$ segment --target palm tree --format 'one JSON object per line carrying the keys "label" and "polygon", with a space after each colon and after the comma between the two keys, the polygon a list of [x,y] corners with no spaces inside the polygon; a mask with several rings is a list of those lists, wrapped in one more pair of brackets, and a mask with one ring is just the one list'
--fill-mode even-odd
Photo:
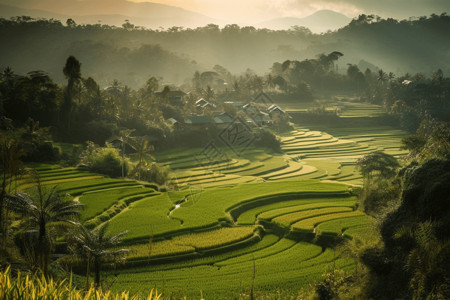
{"label": "palm tree", "polygon": [[91,231],[83,226],[78,226],[78,232],[71,237],[73,243],[72,250],[74,254],[86,261],[86,287],[89,286],[90,267],[94,266],[94,284],[97,289],[100,285],[100,272],[103,264],[107,263],[116,264],[124,261],[124,255],[130,251],[126,249],[114,249],[117,245],[121,243],[121,239],[127,232],[127,231],[114,235],[107,235],[106,232],[108,224],[107,222],[97,229]]}
{"label": "palm tree", "polygon": [[44,191],[38,176],[36,178],[36,192],[33,196],[24,192],[20,192],[12,197],[11,201],[14,201],[14,210],[18,213],[24,216],[24,233],[31,243],[27,249],[33,255],[34,262],[46,277],[48,271],[48,267],[55,240],[58,234],[78,224],[77,220],[79,217],[79,210],[84,205],[78,202],[60,197],[57,192],[55,185],[48,191]]}
{"label": "palm tree", "polygon": [[206,89],[202,90],[202,94],[204,98],[208,101],[214,101],[216,99],[216,95],[214,90],[212,89],[210,85],[207,85]]}
{"label": "palm tree", "polygon": [[144,165],[146,161],[146,158],[155,159],[154,156],[149,153],[149,152],[154,150],[154,147],[151,145],[149,145],[149,140],[145,137],[135,137],[137,138],[130,139],[129,143],[130,145],[136,152],[138,160],[138,163],[136,167],[138,171],[138,180],[141,180],[141,170]]}
{"label": "palm tree", "polygon": [[130,135],[133,133],[134,129],[133,130],[127,129],[123,130],[121,130],[117,136],[114,136],[108,140],[111,142],[112,141],[118,141],[121,143],[122,149],[122,154],[121,152],[122,160],[122,178],[126,177],[125,176],[125,169],[124,171],[125,163],[125,148],[126,144],[128,144],[130,140]]}
{"label": "palm tree", "polygon": [[[21,164],[20,157],[24,155],[25,153],[16,139],[8,134],[4,134],[0,141],[0,170],[1,174],[0,199],[0,247],[1,253],[6,253],[7,240],[9,233],[9,213],[11,209],[11,203],[10,198],[11,194],[17,185],[17,178],[19,175],[21,168]],[[16,180],[16,184],[14,184],[14,179]]]}

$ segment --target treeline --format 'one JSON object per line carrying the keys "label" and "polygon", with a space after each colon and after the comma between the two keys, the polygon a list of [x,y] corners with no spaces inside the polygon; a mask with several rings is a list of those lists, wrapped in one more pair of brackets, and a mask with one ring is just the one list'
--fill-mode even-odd
{"label": "treeline", "polygon": [[[122,131],[131,130],[134,137],[147,137],[156,151],[174,147],[202,147],[219,136],[218,128],[210,125],[206,131],[192,130],[176,130],[167,120],[172,118],[183,124],[186,117],[199,114],[214,119],[214,113],[228,112],[231,117],[235,117],[237,113],[236,109],[224,105],[224,101],[231,100],[249,102],[260,92],[269,88],[265,78],[249,72],[242,76],[233,75],[222,67],[216,66],[213,71],[192,73],[192,80],[182,87],[186,94],[176,86],[161,85],[160,79],[156,77],[149,77],[140,89],[133,89],[114,79],[107,88],[101,88],[94,78],[83,76],[81,61],[70,55],[59,71],[66,77],[66,86],[55,83],[48,73],[41,71],[31,71],[24,75],[19,75],[7,66],[0,75],[0,129],[5,130],[21,129],[30,137],[29,141],[37,151],[28,151],[25,160],[52,161],[60,159],[49,141],[76,143],[83,143],[90,141],[102,146],[114,136],[120,135]],[[211,104],[205,108],[196,107],[195,102],[202,97]],[[228,78],[237,90],[229,90],[221,77]],[[173,93],[184,95],[183,100],[170,98]],[[275,86],[270,91],[277,92]],[[267,136],[262,131],[261,137]]]}
{"label": "treeline", "polygon": [[[92,25],[77,25],[74,20],[67,20],[66,25],[56,20],[37,20],[26,17],[18,17],[12,20],[0,19],[0,33],[2,44],[7,46],[0,48],[0,67],[10,66],[19,72],[24,73],[30,69],[46,69],[58,83],[64,80],[59,71],[59,67],[68,55],[74,55],[83,62],[87,62],[85,71],[88,76],[98,78],[102,87],[115,78],[136,89],[144,83],[141,78],[146,78],[151,74],[157,74],[174,83],[183,83],[193,70],[205,71],[217,64],[225,67],[235,73],[240,73],[249,68],[260,74],[268,71],[272,61],[302,60],[319,53],[329,53],[336,49],[346,54],[340,64],[341,72],[346,63],[356,63],[362,70],[371,65],[374,72],[376,67],[397,73],[411,73],[424,72],[429,74],[439,68],[443,68],[448,65],[446,53],[450,43],[446,33],[450,30],[450,17],[444,14],[407,20],[382,19],[378,17],[362,15],[340,30],[319,35],[311,33],[307,28],[295,27],[290,30],[278,31],[233,25],[228,25],[223,28],[213,24],[193,29],[174,27],[163,30],[153,30],[137,27],[127,22],[121,27],[96,24]],[[357,63],[364,58],[368,63]]]}
{"label": "treeline", "polygon": [[[383,105],[391,118],[391,122],[412,133],[416,132],[424,121],[430,119],[446,122],[450,121],[450,79],[439,69],[430,76],[421,74],[396,76],[392,72],[387,73],[382,70],[374,71],[368,68],[362,71],[356,64],[348,64],[346,72],[342,74],[336,71],[336,65],[344,56],[342,52],[334,51],[327,54],[321,54],[313,58],[302,60],[289,60],[274,63],[270,72],[263,76],[249,70],[240,75],[235,75],[222,66],[217,65],[205,72],[193,71],[182,86],[163,85],[160,77],[147,77],[146,82],[139,89],[134,89],[117,80],[112,80],[106,88],[101,88],[96,78],[84,76],[85,63],[81,64],[77,58],[70,56],[58,71],[65,76],[67,81],[66,86],[56,83],[45,71],[32,71],[24,75],[18,75],[8,66],[0,75],[0,114],[14,121],[14,126],[23,126],[30,119],[39,122],[41,127],[52,127],[52,133],[57,140],[80,143],[89,140],[102,145],[108,138],[121,129],[134,129],[137,136],[152,135],[156,148],[170,146],[171,129],[165,120],[172,118],[181,121],[191,114],[205,114],[213,116],[213,111],[227,111],[233,118],[237,112],[223,105],[223,101],[238,101],[249,102],[260,92],[268,93],[277,101],[311,101],[318,97],[340,94],[352,95],[365,102]],[[184,97],[184,102],[172,102],[168,99],[171,91],[181,90],[187,93]],[[202,97],[217,108],[199,111],[194,102]],[[195,138],[188,138],[198,142],[201,137]]]}

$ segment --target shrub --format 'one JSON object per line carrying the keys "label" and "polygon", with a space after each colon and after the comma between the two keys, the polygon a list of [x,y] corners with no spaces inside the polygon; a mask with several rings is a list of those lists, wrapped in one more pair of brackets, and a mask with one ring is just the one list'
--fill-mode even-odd
{"label": "shrub", "polygon": [[145,181],[157,183],[159,185],[163,185],[166,181],[168,177],[169,172],[167,168],[160,166],[157,164],[152,162],[152,163],[147,164],[142,168],[141,173],[141,179]]}
{"label": "shrub", "polygon": [[255,146],[259,146],[266,147],[277,153],[281,153],[281,145],[279,140],[276,136],[276,135],[271,132],[267,130],[261,130],[256,136],[255,143],[254,141]]}
{"label": "shrub", "polygon": [[52,142],[41,142],[43,143],[35,144],[36,143],[25,145],[26,154],[24,158],[23,157],[24,161],[33,162],[54,162],[58,161],[61,157],[61,151],[59,147],[53,147]]}
{"label": "shrub", "polygon": [[[103,174],[107,175],[111,177],[120,177],[122,174],[122,160],[117,149],[107,145],[107,147],[100,147],[96,145],[92,142],[87,142],[87,146],[85,150],[81,153],[80,157],[80,161],[79,165],[82,165],[88,167],[90,171],[97,173]],[[127,174],[128,166],[128,162],[126,159],[124,162],[124,174]]]}

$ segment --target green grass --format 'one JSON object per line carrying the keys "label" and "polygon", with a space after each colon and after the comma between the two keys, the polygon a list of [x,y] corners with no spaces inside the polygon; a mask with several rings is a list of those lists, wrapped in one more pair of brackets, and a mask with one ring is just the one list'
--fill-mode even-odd
{"label": "green grass", "polygon": [[[347,193],[350,187],[340,184],[320,181],[334,181],[361,184],[361,175],[353,168],[356,159],[377,149],[398,155],[403,153],[398,144],[404,133],[388,127],[376,127],[366,131],[359,128],[315,128],[311,129],[299,128],[282,137],[282,145],[286,155],[276,155],[266,150],[249,148],[239,158],[227,148],[221,148],[228,158],[211,162],[203,159],[204,166],[199,166],[196,157],[203,149],[174,149],[155,154],[159,163],[173,168],[171,176],[183,189],[179,190],[157,194],[135,181],[104,178],[100,175],[74,169],[56,169],[51,166],[42,166],[40,170],[42,181],[49,185],[58,184],[61,191],[80,196],[79,201],[86,204],[82,220],[109,220],[111,234],[129,230],[124,241],[124,247],[133,250],[126,269],[113,271],[118,274],[114,288],[125,287],[133,292],[145,291],[149,286],[158,288],[167,297],[199,298],[201,289],[206,299],[231,298],[248,291],[253,273],[253,263],[256,268],[255,289],[261,291],[282,290],[294,297],[299,289],[317,279],[333,262],[333,251],[317,245],[283,238],[280,228],[270,226],[269,222],[278,222],[294,229],[312,230],[315,226],[318,233],[335,233],[343,229],[346,235],[363,234],[370,226],[370,217],[352,211],[357,199]],[[357,105],[346,107],[356,115],[372,109]],[[352,269],[352,261],[338,258],[335,266]],[[148,267],[149,241],[154,235]],[[196,196],[189,196],[194,189]],[[187,195],[189,202],[182,202]],[[267,227],[264,233],[262,225]]]}
{"label": "green grass", "polygon": [[348,212],[354,210],[350,207],[324,207],[326,208],[309,209],[304,211],[300,211],[286,214],[276,217],[272,220],[273,222],[284,225],[284,226],[288,226],[292,224],[301,220],[324,215],[328,215],[343,212]]}
{"label": "green grass", "polygon": [[222,246],[238,242],[254,235],[254,227],[246,226],[248,227],[242,227],[222,228],[215,230],[196,233],[192,233],[174,237],[172,239],[154,242],[150,245],[149,243],[130,246],[126,248],[132,251],[129,259],[142,258],[146,258],[150,255],[150,259],[153,257],[171,255],[190,252],[212,248],[216,248]]}
{"label": "green grass", "polygon": [[359,216],[363,216],[365,214],[359,211],[352,211],[350,212],[338,212],[305,219],[299,221],[291,225],[292,229],[312,230],[315,228],[314,227],[321,223],[326,221],[344,218]]}
{"label": "green grass", "polygon": [[150,237],[151,235],[158,234],[165,232],[175,231],[181,229],[181,224],[179,220],[168,217],[169,212],[174,206],[173,202],[169,198],[166,193],[156,196],[144,198],[133,203],[121,213],[112,218],[109,222],[109,230],[114,233],[116,233],[128,230],[129,232],[124,238],[124,240]]}
{"label": "green grass", "polygon": [[[232,265],[255,260],[271,256],[277,254],[286,250],[294,246],[298,242],[288,239],[281,239],[276,243],[266,248],[244,255],[233,258],[217,263],[215,264],[220,267]],[[319,252],[320,254],[320,249]]]}
{"label": "green grass", "polygon": [[278,208],[267,211],[262,213],[258,215],[258,219],[272,220],[273,219],[285,215],[293,213],[312,210],[316,210],[322,208],[331,208],[335,207],[346,208],[353,208],[355,204],[355,200],[350,198],[342,199],[336,198],[334,202],[330,202],[331,199],[323,199],[314,203],[308,204],[298,205],[290,207]]}
{"label": "green grass", "polygon": [[322,207],[345,206],[351,207],[355,204],[355,200],[347,197],[335,197],[336,198],[303,199],[284,201],[256,207],[251,209],[247,210],[238,217],[237,222],[239,224],[254,224],[257,219],[261,219],[270,220],[275,217],[288,213]]}
{"label": "green grass", "polygon": [[82,220],[87,220],[94,217],[107,209],[120,200],[129,196],[135,196],[142,195],[142,196],[150,194],[154,192],[154,189],[146,188],[142,187],[136,187],[128,188],[128,187],[109,190],[103,191],[95,191],[90,193],[86,193],[82,195],[79,199],[81,203],[85,204],[85,208],[82,213]]}
{"label": "green grass", "polygon": [[261,162],[264,164],[261,167],[249,170],[240,171],[236,170],[235,174],[243,176],[258,176],[263,175],[282,169],[286,168],[288,166],[284,157],[279,156],[275,156]]}
{"label": "green grass", "polygon": [[[278,182],[252,183],[205,190],[198,195],[194,204],[174,210],[168,218],[169,213],[175,202],[183,200],[186,192],[182,192],[170,194],[166,193],[134,202],[128,209],[111,219],[110,224],[110,230],[115,233],[128,229],[127,239],[143,239],[148,237],[152,234],[156,235],[179,231],[216,226],[223,220],[230,220],[227,211],[232,207],[241,203],[249,202],[258,197],[275,196],[281,192],[286,193],[314,193],[318,192],[329,193],[341,193],[347,191],[348,187],[338,184],[327,184],[311,180],[307,180],[299,182]],[[278,199],[274,197],[274,202]]]}
{"label": "green grass", "polygon": [[336,233],[337,232],[342,231],[350,236],[355,230],[352,228],[359,227],[364,227],[369,226],[372,218],[366,215],[362,216],[358,216],[339,219],[324,222],[318,225],[317,228],[318,232]]}
{"label": "green grass", "polygon": [[[168,297],[180,297],[199,298],[201,290],[205,299],[230,299],[242,292],[247,291],[251,285],[253,270],[253,258],[242,262],[223,266],[211,265],[202,265],[193,267],[179,268],[161,271],[153,271],[153,267],[114,271],[117,275],[117,283],[113,289],[119,289],[124,287],[134,292],[145,291],[148,286],[156,286],[160,292],[164,285],[164,295]],[[255,291],[272,291],[281,289],[287,291],[292,295],[296,295],[299,289],[314,280],[319,279],[321,275],[332,264],[333,253],[330,249],[321,254],[321,248],[315,245],[304,243],[296,243],[282,251],[258,258],[255,258],[254,262],[256,271],[255,286]],[[353,266],[350,260],[337,259],[336,267],[344,267]]]}

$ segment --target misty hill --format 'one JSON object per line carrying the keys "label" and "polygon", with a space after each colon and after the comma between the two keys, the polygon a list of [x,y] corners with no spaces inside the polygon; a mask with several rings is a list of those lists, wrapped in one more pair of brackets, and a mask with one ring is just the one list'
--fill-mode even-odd
{"label": "misty hill", "polygon": [[448,36],[450,29],[450,17],[443,14],[411,20],[380,19],[362,15],[337,31],[318,35],[300,27],[289,30],[278,31],[233,25],[228,25],[222,28],[216,25],[210,25],[194,29],[157,31],[126,28],[116,28],[101,24],[90,25],[66,26],[57,21],[29,20],[18,19],[14,21],[0,19],[0,70],[8,65],[17,73],[23,73],[32,70],[46,70],[56,81],[63,82],[62,66],[69,55],[74,55],[82,62],[83,74],[94,77],[103,87],[115,79],[134,88],[141,86],[150,76],[163,76],[164,80],[179,84],[191,80],[196,69],[201,72],[212,70],[215,65],[219,65],[234,73],[243,73],[249,68],[260,74],[268,73],[275,62],[283,62],[287,60],[302,60],[313,57],[321,53],[341,52],[345,55],[338,62],[339,71],[345,73],[349,64],[358,64],[361,60],[365,60],[364,66],[373,66],[398,75],[421,72],[430,74],[440,68],[446,74],[450,73],[450,40]]}
{"label": "misty hill", "polygon": [[[15,16],[30,16],[36,18],[54,18],[64,21],[69,18],[74,19],[77,23],[84,24],[92,24],[99,23],[117,26],[121,26],[125,20],[129,20],[133,25],[156,29],[162,27],[167,28],[175,26],[184,27],[197,27],[216,22],[217,21],[206,16],[177,7],[155,3],[146,2],[142,3],[136,3],[123,0],[92,0],[88,1],[78,0],[45,0],[35,1],[25,0],[21,1],[5,0],[1,1],[5,4],[0,4],[0,16],[7,18]],[[66,13],[70,10],[70,14]]]}
{"label": "misty hill", "polygon": [[302,26],[310,29],[312,32],[317,33],[325,32],[329,30],[335,30],[343,27],[347,25],[351,20],[351,18],[337,12],[329,10],[320,10],[309,16],[302,18],[287,17],[274,19],[257,24],[256,26],[260,28],[266,28],[278,30],[286,30],[294,26]]}
{"label": "misty hill", "polygon": [[37,18],[42,18],[51,19],[51,18],[60,20],[64,20],[68,17],[66,15],[54,13],[49,11],[41,10],[33,10],[2,4],[0,2],[0,15],[1,17],[8,18],[18,16],[31,16]]}

